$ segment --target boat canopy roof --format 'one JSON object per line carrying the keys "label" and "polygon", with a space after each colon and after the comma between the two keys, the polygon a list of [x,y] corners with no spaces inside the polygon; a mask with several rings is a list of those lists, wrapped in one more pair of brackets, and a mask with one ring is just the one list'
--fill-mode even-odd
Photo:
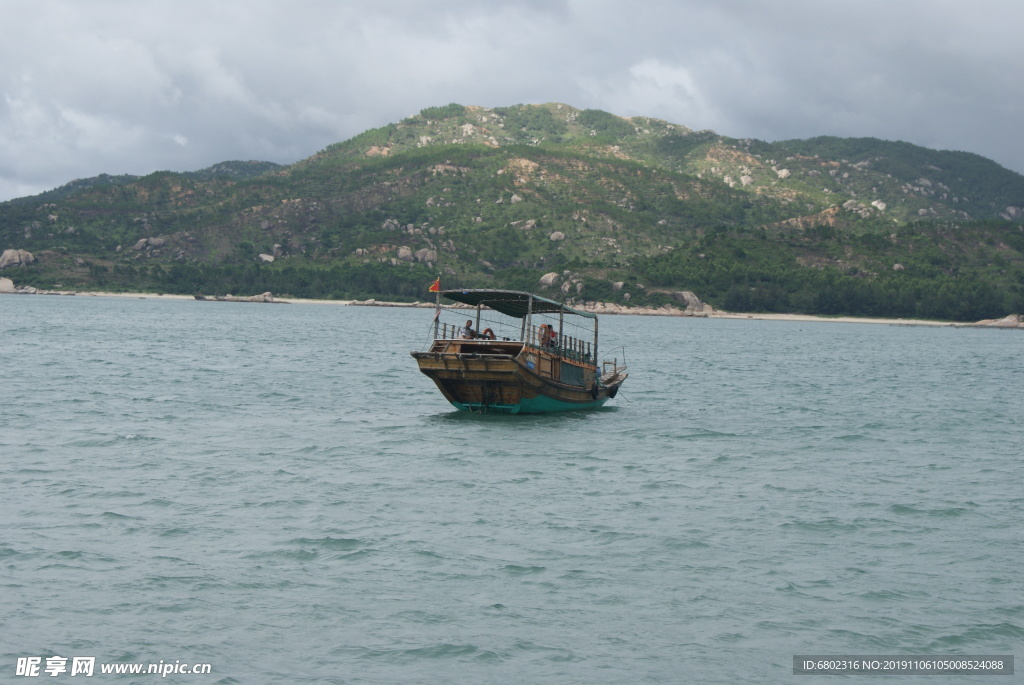
{"label": "boat canopy roof", "polygon": [[506,315],[518,318],[525,318],[530,310],[530,301],[532,297],[532,313],[564,313],[592,319],[597,319],[596,315],[571,308],[561,303],[521,291],[472,289],[469,290],[451,290],[441,291],[441,295],[448,299],[473,306],[482,305]]}

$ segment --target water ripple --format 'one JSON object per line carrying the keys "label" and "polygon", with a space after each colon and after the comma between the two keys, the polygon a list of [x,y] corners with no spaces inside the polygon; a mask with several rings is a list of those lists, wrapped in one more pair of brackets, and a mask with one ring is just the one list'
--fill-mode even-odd
{"label": "water ripple", "polygon": [[4,383],[4,430],[0,432],[0,580],[6,663],[27,655],[96,655],[99,662],[174,660],[213,663],[217,683],[608,682],[790,683],[793,653],[1011,653],[1024,637],[1019,551],[1022,516],[1019,407],[1024,406],[1024,347],[1017,338],[980,331],[746,321],[606,317],[601,334],[629,349],[631,376],[621,397],[605,410],[529,418],[455,413],[407,355],[429,323],[429,311],[305,306],[267,307],[91,298],[6,298],[3,320],[39,322],[5,327],[9,348],[31,350]]}

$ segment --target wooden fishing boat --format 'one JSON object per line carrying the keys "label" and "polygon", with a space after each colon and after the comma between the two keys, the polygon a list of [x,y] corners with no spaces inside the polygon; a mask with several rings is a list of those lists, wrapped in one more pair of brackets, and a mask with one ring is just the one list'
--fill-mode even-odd
{"label": "wooden fishing boat", "polygon": [[[421,372],[431,378],[448,401],[460,410],[518,414],[588,409],[601,406],[616,395],[627,376],[625,364],[616,359],[598,364],[598,321],[596,316],[526,292],[499,290],[449,290],[439,292],[433,327],[433,339],[426,351],[412,352]],[[441,297],[446,300],[475,308],[442,309]],[[457,317],[461,325],[442,321],[442,310],[448,318]]]}

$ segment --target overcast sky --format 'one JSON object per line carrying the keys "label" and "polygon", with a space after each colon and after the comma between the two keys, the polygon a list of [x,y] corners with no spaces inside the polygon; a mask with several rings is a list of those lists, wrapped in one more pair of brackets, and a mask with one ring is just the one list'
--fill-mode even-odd
{"label": "overcast sky", "polygon": [[487,106],[556,102],[628,116],[646,115],[731,136],[773,140],[821,135],[876,137],[981,154],[1024,173],[1024,3],[1019,0],[229,0],[0,0],[0,200],[33,194],[91,175],[199,169],[221,161],[257,159],[289,164],[362,131],[402,119],[426,107],[451,103]]}

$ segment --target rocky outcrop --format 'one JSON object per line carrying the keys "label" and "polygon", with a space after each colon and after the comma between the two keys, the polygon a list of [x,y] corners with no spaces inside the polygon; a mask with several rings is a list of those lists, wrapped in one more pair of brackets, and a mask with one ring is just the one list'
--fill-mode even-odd
{"label": "rocky outcrop", "polygon": [[574,305],[577,309],[601,315],[632,315],[686,317],[690,316],[701,317],[708,317],[712,312],[710,305],[704,305],[704,311],[691,313],[690,310],[683,310],[671,304],[665,304],[660,307],[648,306],[632,306],[603,302],[597,302],[580,305]]}
{"label": "rocky outcrop", "polygon": [[851,199],[843,203],[842,207],[846,210],[857,214],[863,218],[869,218],[871,215],[871,211],[867,205]]}
{"label": "rocky outcrop", "polygon": [[549,237],[551,241],[560,241],[565,239],[565,234],[559,231],[554,231]]}
{"label": "rocky outcrop", "polygon": [[559,281],[560,275],[556,272],[551,272],[544,275],[540,278],[540,284],[546,286],[550,286],[554,285]]}
{"label": "rocky outcrop", "polygon": [[133,245],[131,249],[138,251],[148,248],[158,249],[167,245],[167,239],[163,238],[154,238],[142,238]]}
{"label": "rocky outcrop", "polygon": [[8,278],[0,278],[0,293],[6,293],[10,294],[15,292],[14,284],[12,280]]}
{"label": "rocky outcrop", "polygon": [[284,302],[275,300],[271,292],[268,291],[261,294],[247,297],[237,297],[231,294],[211,298],[206,296],[198,295],[193,296],[198,300],[211,300],[229,302],[245,302],[268,303],[286,303]]}
{"label": "rocky outcrop", "polygon": [[275,257],[273,255],[264,253],[260,253],[258,256],[258,260],[262,263],[272,263],[275,261]]}
{"label": "rocky outcrop", "polygon": [[[713,308],[709,305],[701,302],[695,294],[689,291],[680,291],[673,294],[673,299],[685,304],[686,308],[682,309],[672,304],[666,304],[659,307],[649,306],[632,306],[603,302],[581,305],[577,305],[578,308],[597,314],[626,315],[666,316],[681,317],[709,317],[713,312]],[[624,295],[625,300],[631,299]]]}
{"label": "rocky outcrop", "polygon": [[416,262],[433,262],[437,261],[437,254],[435,250],[424,248],[416,251],[414,255]]}
{"label": "rocky outcrop", "polygon": [[579,308],[592,313],[601,314],[621,314],[629,312],[629,308],[624,306],[613,303],[597,302],[596,303],[585,305]]}
{"label": "rocky outcrop", "polygon": [[685,310],[678,315],[683,316],[707,316],[711,314],[712,308],[708,305],[704,303],[692,291],[678,291],[672,294],[673,299],[685,305]]}
{"label": "rocky outcrop", "polygon": [[24,250],[18,249],[6,249],[0,255],[0,269],[15,266],[26,266],[36,261],[35,257],[30,253]]}
{"label": "rocky outcrop", "polygon": [[403,246],[398,248],[397,254],[397,258],[402,261],[411,262],[415,260],[414,254],[411,249],[407,246]]}
{"label": "rocky outcrop", "polygon": [[1024,317],[1017,314],[1012,314],[1000,319],[994,319],[978,321],[975,325],[987,327],[1010,328],[1024,328]]}

